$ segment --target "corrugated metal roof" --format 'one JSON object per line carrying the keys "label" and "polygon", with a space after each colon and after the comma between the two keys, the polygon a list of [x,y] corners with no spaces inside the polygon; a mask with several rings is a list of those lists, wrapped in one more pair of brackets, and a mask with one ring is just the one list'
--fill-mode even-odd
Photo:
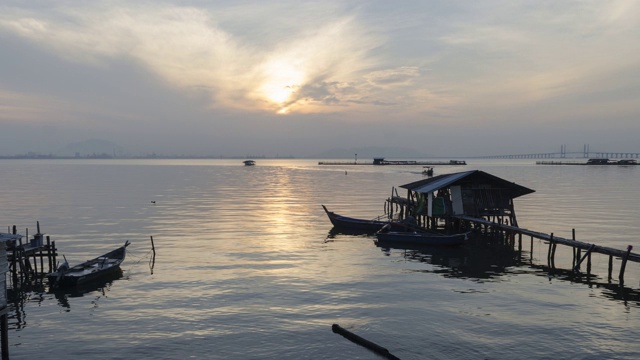
{"label": "corrugated metal roof", "polygon": [[446,187],[451,184],[474,173],[476,171],[469,171],[457,173],[440,175],[429,179],[426,179],[400,186],[402,188],[421,193],[429,193],[442,188]]}
{"label": "corrugated metal roof", "polygon": [[448,174],[441,175],[431,178],[418,181],[400,186],[401,187],[419,193],[429,193],[452,185],[459,181],[468,177],[472,177],[483,182],[492,183],[502,187],[511,189],[513,198],[535,192],[534,190],[516,184],[479,170],[470,171]]}

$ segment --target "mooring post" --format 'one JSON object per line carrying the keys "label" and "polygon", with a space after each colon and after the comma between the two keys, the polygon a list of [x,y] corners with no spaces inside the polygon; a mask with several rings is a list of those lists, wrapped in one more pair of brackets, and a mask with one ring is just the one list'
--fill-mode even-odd
{"label": "mooring post", "polygon": [[612,279],[612,275],[613,261],[613,256],[611,255],[609,255],[608,272],[608,282],[610,283]]}
{"label": "mooring post", "polygon": [[153,236],[150,236],[150,239],[152,247],[153,256],[155,257],[156,253],[154,243]]}
{"label": "mooring post", "polygon": [[548,258],[547,256],[548,262],[548,266],[551,267],[552,257],[551,259],[552,254],[553,242],[553,233],[550,234],[548,253]]}
{"label": "mooring post", "polygon": [[633,247],[630,245],[628,245],[627,250],[623,257],[619,275],[619,279],[620,285],[623,285],[624,281],[624,274],[626,266],[627,261],[630,253]]}

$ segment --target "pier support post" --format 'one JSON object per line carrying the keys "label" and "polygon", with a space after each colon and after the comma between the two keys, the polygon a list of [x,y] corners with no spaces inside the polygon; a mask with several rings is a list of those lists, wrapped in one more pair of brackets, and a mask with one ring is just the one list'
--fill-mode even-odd
{"label": "pier support post", "polygon": [[522,251],[522,233],[519,233],[518,236],[518,252],[521,253]]}
{"label": "pier support post", "polygon": [[622,262],[619,275],[619,281],[620,285],[623,285],[624,283],[624,274],[626,266],[627,261],[630,253],[633,247],[630,245],[628,245],[627,250],[622,260]]}
{"label": "pier support post", "polygon": [[[596,245],[592,244],[585,254],[582,257],[575,266],[574,269],[575,272],[578,272],[580,268],[581,263],[589,256],[590,258],[590,255],[595,246]],[[588,273],[590,269],[590,265],[588,265]],[[578,250],[580,250],[579,248]]]}
{"label": "pier support post", "polygon": [[533,236],[531,236],[530,239],[530,259],[532,262],[533,258]]}

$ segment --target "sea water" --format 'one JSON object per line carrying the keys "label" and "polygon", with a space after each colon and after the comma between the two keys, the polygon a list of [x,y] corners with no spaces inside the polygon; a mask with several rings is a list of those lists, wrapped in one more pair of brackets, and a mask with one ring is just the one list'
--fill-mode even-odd
{"label": "sea water", "polygon": [[[321,205],[346,216],[372,218],[384,213],[384,202],[394,187],[425,178],[419,166],[319,166],[316,160],[281,160],[258,160],[256,166],[246,168],[240,160],[2,160],[0,224],[17,226],[19,233],[35,234],[37,221],[71,265],[92,258],[131,241],[121,278],[70,292],[51,291],[46,285],[19,292],[9,291],[9,351],[12,359],[380,359],[378,355],[332,332],[334,323],[384,347],[401,359],[630,359],[640,358],[640,281],[640,266],[631,262],[627,265],[624,288],[616,281],[621,260],[614,259],[613,280],[607,277],[608,256],[592,255],[592,276],[571,274],[572,250],[558,245],[554,270],[547,266],[548,245],[540,240],[523,237],[522,248],[493,245],[422,251],[377,247],[373,237],[334,233]],[[514,200],[520,227],[571,239],[574,228],[577,240],[624,250],[629,244],[639,251],[640,166],[542,166],[531,160],[468,160],[466,166],[435,166],[435,175],[479,169],[537,191]],[[157,256],[152,258],[152,236]]]}

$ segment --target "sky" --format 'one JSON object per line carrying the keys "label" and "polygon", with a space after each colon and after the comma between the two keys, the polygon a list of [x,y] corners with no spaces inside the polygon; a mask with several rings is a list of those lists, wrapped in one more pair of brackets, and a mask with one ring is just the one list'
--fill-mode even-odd
{"label": "sky", "polygon": [[305,157],[333,149],[372,147],[406,147],[429,156],[460,156],[554,152],[565,144],[568,151],[582,151],[586,143],[591,151],[640,152],[640,0],[527,1],[497,0],[315,1],[64,1],[3,0],[0,4],[0,156],[29,152],[54,153],[67,144],[94,139],[113,141],[130,154],[233,155],[254,154]]}

